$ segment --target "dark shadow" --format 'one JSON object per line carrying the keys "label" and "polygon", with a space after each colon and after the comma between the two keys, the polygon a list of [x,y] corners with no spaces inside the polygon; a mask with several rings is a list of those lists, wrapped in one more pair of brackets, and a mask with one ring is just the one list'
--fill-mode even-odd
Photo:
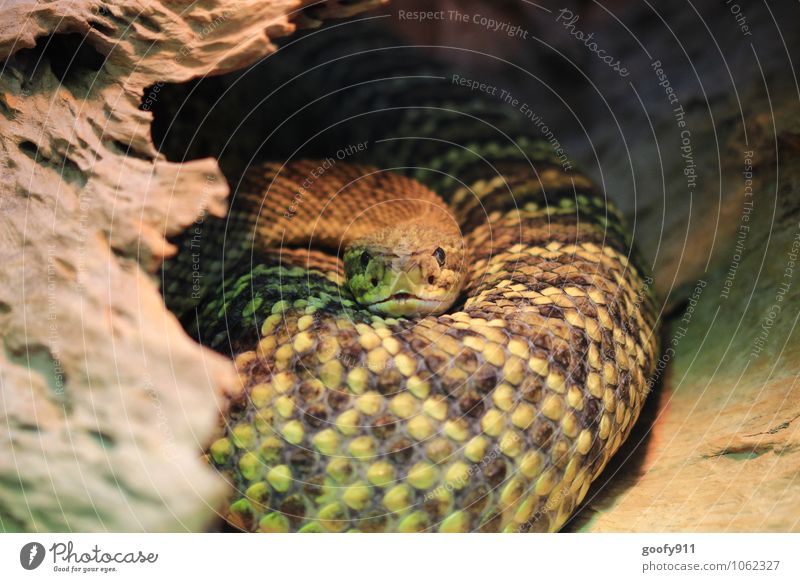
{"label": "dark shadow", "polygon": [[38,68],[47,65],[60,83],[79,97],[93,82],[93,78],[86,82],[86,76],[95,76],[103,67],[107,57],[95,48],[86,36],[78,33],[67,33],[65,34],[55,34],[37,39],[36,45],[32,48],[19,50],[15,53],[14,58],[19,66],[30,77],[36,76]]}

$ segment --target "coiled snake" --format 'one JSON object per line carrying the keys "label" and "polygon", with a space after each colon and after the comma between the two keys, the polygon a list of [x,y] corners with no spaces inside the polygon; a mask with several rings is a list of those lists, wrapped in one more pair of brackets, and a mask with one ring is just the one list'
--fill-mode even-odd
{"label": "coiled snake", "polygon": [[[584,176],[564,169],[548,143],[532,138],[520,120],[491,99],[472,95],[438,75],[434,80],[418,72],[436,67],[426,59],[391,59],[392,79],[368,90],[355,88],[340,111],[379,111],[383,121],[354,119],[347,135],[366,142],[372,167],[333,157],[253,167],[239,186],[228,224],[206,225],[213,242],[225,231],[228,247],[242,250],[225,270],[224,283],[196,310],[206,344],[232,350],[246,390],[208,452],[211,462],[230,478],[237,493],[225,512],[227,521],[240,529],[262,531],[551,531],[561,528],[632,428],[641,410],[657,351],[654,314],[643,271],[630,258],[629,245],[620,217]],[[376,77],[375,59],[356,68]],[[413,137],[412,141],[381,142],[378,136]],[[395,97],[390,109],[377,102],[390,92]]]}

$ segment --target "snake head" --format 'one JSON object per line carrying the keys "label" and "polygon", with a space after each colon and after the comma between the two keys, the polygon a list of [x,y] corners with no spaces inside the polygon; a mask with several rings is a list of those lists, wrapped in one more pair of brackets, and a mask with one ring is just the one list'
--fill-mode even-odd
{"label": "snake head", "polygon": [[347,285],[357,301],[373,312],[384,315],[409,317],[441,314],[451,307],[459,295],[464,284],[466,271],[465,247],[460,232],[456,229],[436,228],[420,224],[404,223],[385,228],[352,241],[344,250],[344,263]]}

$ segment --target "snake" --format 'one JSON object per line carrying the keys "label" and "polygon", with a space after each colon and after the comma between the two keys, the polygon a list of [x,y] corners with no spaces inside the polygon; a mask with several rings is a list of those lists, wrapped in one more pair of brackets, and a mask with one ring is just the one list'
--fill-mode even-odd
{"label": "snake", "polygon": [[[189,312],[200,342],[232,355],[241,382],[205,458],[231,483],[232,496],[221,511],[228,526],[238,530],[270,532],[391,532],[557,531],[567,522],[635,424],[648,393],[659,346],[650,274],[632,250],[630,231],[622,215],[589,178],[564,164],[563,155],[514,111],[487,95],[450,81],[448,69],[417,48],[402,52],[362,51],[337,67],[308,73],[306,81],[316,89],[332,80],[347,92],[316,104],[339,149],[322,156],[252,165],[239,180],[227,219],[204,222],[205,262],[221,272],[203,300]],[[301,59],[319,59],[310,49],[302,50]],[[335,108],[342,124],[329,118]]]}

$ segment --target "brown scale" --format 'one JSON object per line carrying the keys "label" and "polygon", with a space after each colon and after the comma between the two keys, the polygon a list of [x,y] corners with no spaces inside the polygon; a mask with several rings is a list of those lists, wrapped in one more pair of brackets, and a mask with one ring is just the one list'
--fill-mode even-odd
{"label": "brown scale", "polygon": [[247,240],[251,246],[255,240],[260,248],[282,245],[289,248],[310,243],[315,247],[334,252],[343,248],[347,241],[378,228],[405,221],[410,217],[426,216],[434,224],[451,214],[442,199],[422,184],[396,173],[380,171],[372,167],[335,161],[316,160],[296,162],[284,165],[270,163],[250,170],[236,195],[231,213],[241,217],[251,227],[253,240]]}
{"label": "brown scale", "polygon": [[[289,301],[259,306],[260,344],[236,358],[247,395],[222,438],[210,446],[209,457],[235,480],[238,494],[227,510],[229,523],[244,529],[267,531],[544,531],[558,529],[581,502],[589,486],[629,431],[642,406],[657,347],[652,326],[653,314],[630,309],[643,282],[615,238],[611,246],[599,225],[580,222],[568,214],[507,210],[498,205],[489,221],[473,226],[466,240],[475,253],[464,307],[447,315],[412,321],[374,316],[361,310],[337,308],[337,300],[302,295],[306,271],[284,273]],[[337,163],[316,180],[319,198],[305,195],[288,218],[279,214],[293,204],[305,177],[319,162],[303,162],[247,179],[242,208],[250,208],[238,223],[253,226],[266,242],[284,239],[284,227],[296,242],[326,199],[352,180],[369,185],[370,197],[360,186],[318,230],[320,248],[263,250],[263,265],[303,266],[335,282],[342,269],[327,244],[341,241],[341,220],[350,219],[374,194],[391,199],[400,191],[438,201],[434,194],[411,180],[383,172],[363,181],[370,168]],[[253,208],[260,208],[268,185],[267,203],[274,221],[253,218]]]}

